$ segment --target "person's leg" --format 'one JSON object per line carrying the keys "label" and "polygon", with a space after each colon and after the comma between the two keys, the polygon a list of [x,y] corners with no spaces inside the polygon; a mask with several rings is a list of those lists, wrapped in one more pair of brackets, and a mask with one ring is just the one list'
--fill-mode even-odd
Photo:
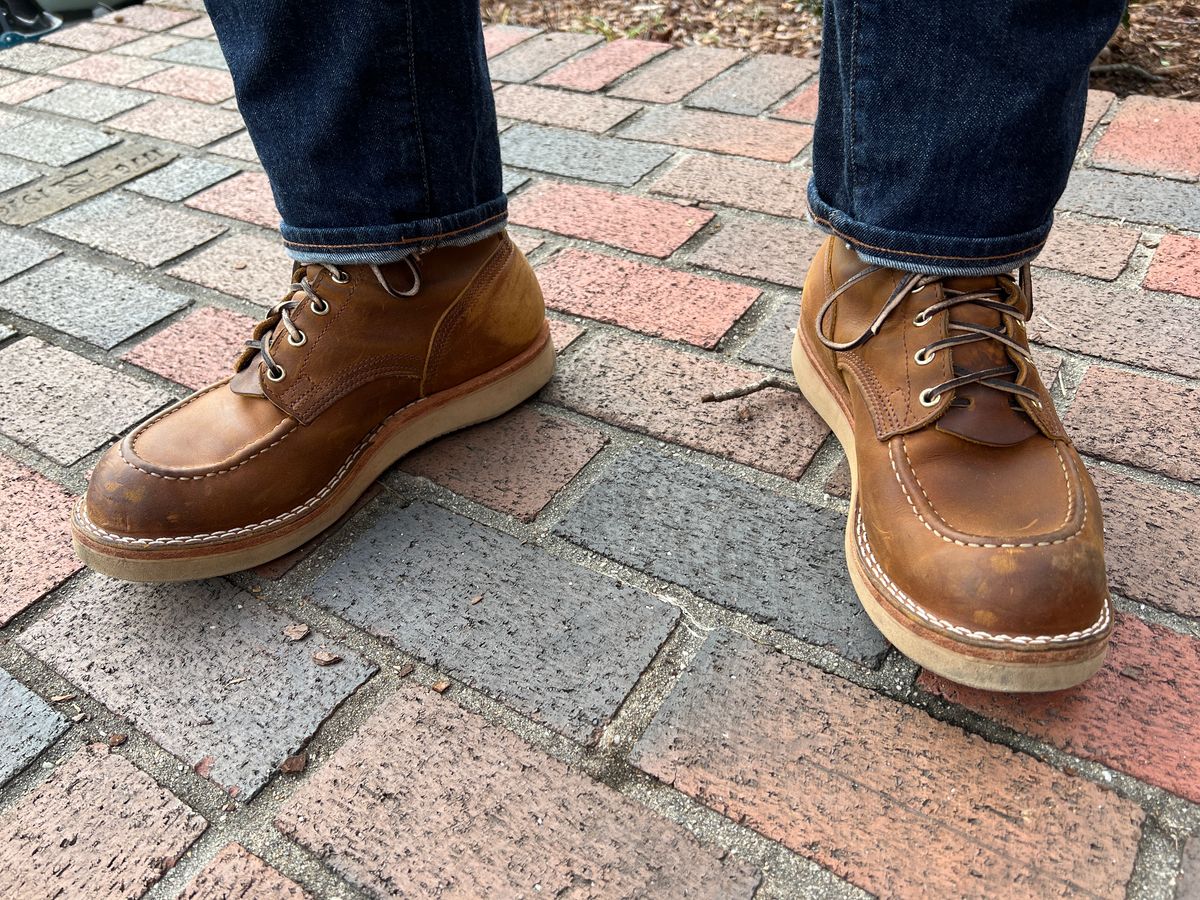
{"label": "person's leg", "polygon": [[809,197],[815,220],[833,234],[817,254],[805,284],[793,355],[796,377],[807,398],[835,432],[849,456],[853,486],[845,549],[855,590],[874,622],[898,648],[925,667],[960,683],[998,690],[1052,690],[1077,684],[1103,663],[1112,622],[1103,558],[1103,531],[1098,498],[1034,365],[1024,326],[1033,310],[1028,265],[1044,242],[1079,141],[1089,64],[1117,24],[1121,2],[933,2],[906,0],[830,0]]}

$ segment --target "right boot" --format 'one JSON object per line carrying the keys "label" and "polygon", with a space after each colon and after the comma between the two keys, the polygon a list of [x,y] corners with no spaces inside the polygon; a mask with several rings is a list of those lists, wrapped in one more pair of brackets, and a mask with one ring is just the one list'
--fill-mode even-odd
{"label": "right boot", "polygon": [[537,392],[552,377],[555,361],[541,292],[531,267],[505,233],[466,246],[439,248],[387,266],[297,265],[289,293],[257,327],[231,377],[211,385],[144,422],[102,456],[73,515],[72,530],[76,553],[93,569],[124,580],[165,582],[205,578],[253,567],[292,551],[337,521],[381,473],[408,452],[437,437],[503,414]]}

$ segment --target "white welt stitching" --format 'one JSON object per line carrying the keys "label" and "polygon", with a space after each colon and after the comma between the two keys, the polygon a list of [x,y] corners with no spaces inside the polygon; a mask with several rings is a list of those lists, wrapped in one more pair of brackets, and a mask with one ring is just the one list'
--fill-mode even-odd
{"label": "white welt stitching", "polygon": [[1111,615],[1109,600],[1106,595],[1100,618],[1094,624],[1083,630],[1058,635],[1012,636],[972,630],[953,624],[930,613],[914,601],[888,578],[875,557],[868,542],[862,516],[861,509],[856,509],[856,534],[860,555],[872,573],[895,600],[908,610],[929,624],[946,631],[971,638],[1023,645],[1039,645],[1071,642],[1091,637],[1104,631],[1109,626]]}

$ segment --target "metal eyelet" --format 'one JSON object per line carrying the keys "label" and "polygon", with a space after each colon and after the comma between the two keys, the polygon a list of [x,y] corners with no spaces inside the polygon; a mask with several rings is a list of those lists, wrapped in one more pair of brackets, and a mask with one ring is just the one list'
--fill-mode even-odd
{"label": "metal eyelet", "polygon": [[928,408],[936,406],[940,401],[942,397],[940,393],[930,396],[930,391],[933,389],[926,389],[921,391],[919,398],[921,405]]}
{"label": "metal eyelet", "polygon": [[278,382],[283,380],[286,375],[286,371],[281,367],[277,367],[277,376],[274,371],[268,368],[266,376],[271,382]]}
{"label": "metal eyelet", "polygon": [[310,302],[310,308],[313,313],[318,316],[325,316],[330,310],[330,304],[323,300],[322,299],[319,308],[315,302]]}
{"label": "metal eyelet", "polygon": [[331,280],[335,283],[341,285],[349,282],[350,278],[348,274],[339,271],[335,274],[331,274]]}
{"label": "metal eyelet", "polygon": [[306,344],[307,340],[306,334],[302,331],[299,331],[299,340],[294,340],[290,333],[287,338],[287,342],[294,347],[300,347]]}
{"label": "metal eyelet", "polygon": [[912,323],[917,327],[923,327],[929,323],[931,319],[927,314],[928,310],[923,310],[915,316]]}
{"label": "metal eyelet", "polygon": [[918,350],[914,356],[914,362],[920,366],[924,366],[933,362],[934,358],[934,353],[928,352],[926,347]]}
{"label": "metal eyelet", "polygon": [[1039,410],[1043,410],[1043,404],[1041,400],[1037,399],[1034,399],[1030,401],[1035,408]]}

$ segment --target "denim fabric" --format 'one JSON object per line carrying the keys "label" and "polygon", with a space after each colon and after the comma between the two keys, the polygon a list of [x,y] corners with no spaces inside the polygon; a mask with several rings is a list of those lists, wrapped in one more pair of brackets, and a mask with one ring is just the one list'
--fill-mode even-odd
{"label": "denim fabric", "polygon": [[1065,186],[1080,138],[1090,63],[1117,27],[1124,0],[827,0],[809,203],[816,222],[849,242],[868,261],[936,275],[1005,272],[1037,255],[1051,228],[1053,208]]}
{"label": "denim fabric", "polygon": [[239,106],[272,187],[283,221],[280,229],[293,258],[341,263],[394,261],[416,249],[474,240],[503,227],[507,216],[496,123],[485,55],[478,0],[207,0],[208,9],[234,80]]}

